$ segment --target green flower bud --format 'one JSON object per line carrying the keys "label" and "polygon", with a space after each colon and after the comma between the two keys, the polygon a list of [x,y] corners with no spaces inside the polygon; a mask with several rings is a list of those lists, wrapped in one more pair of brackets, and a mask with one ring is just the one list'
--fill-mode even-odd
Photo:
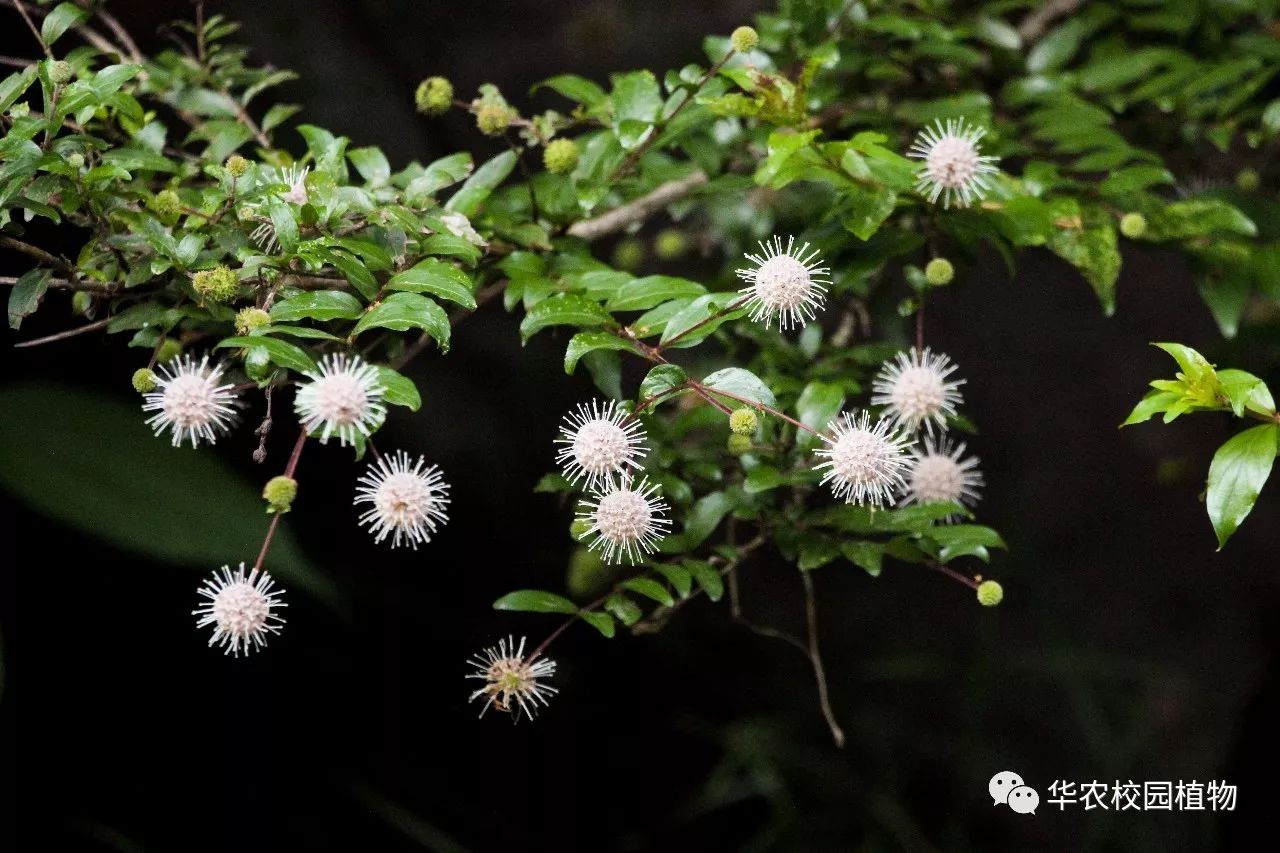
{"label": "green flower bud", "polygon": [[266,311],[255,307],[247,307],[238,312],[235,319],[235,327],[238,334],[247,335],[253,331],[269,324],[271,320],[270,314]]}
{"label": "green flower bud", "polygon": [[140,368],[133,373],[131,381],[133,387],[138,393],[143,394],[153,391],[157,386],[157,382],[155,374],[149,368]]}
{"label": "green flower bud", "polygon": [[654,243],[655,252],[660,259],[669,261],[679,259],[689,250],[689,240],[681,230],[673,228],[669,228],[661,231],[656,237]]}
{"label": "green flower bud", "polygon": [[1126,238],[1133,239],[1139,238],[1145,234],[1147,226],[1147,222],[1145,218],[1142,214],[1135,212],[1128,212],[1120,219],[1120,231]]}
{"label": "green flower bud", "polygon": [[422,81],[415,92],[415,102],[418,112],[426,115],[437,116],[446,113],[452,105],[454,90],[450,81],[444,77],[434,76]]}
{"label": "green flower bud", "polygon": [[634,270],[639,268],[645,260],[645,245],[640,241],[632,237],[619,241],[614,250],[612,257],[612,263],[616,268],[624,270]]}
{"label": "green flower bud", "polygon": [[239,281],[234,272],[225,265],[220,265],[212,269],[198,271],[193,277],[192,282],[193,289],[203,298],[220,303],[225,303],[233,301],[239,292]]}
{"label": "green flower bud", "polygon": [[512,111],[507,107],[497,104],[492,103],[483,105],[476,111],[476,120],[478,129],[487,136],[498,136],[505,132],[510,125],[513,117]]}
{"label": "green flower bud", "polygon": [[75,314],[80,315],[87,315],[93,305],[93,295],[85,291],[77,291],[72,298],[72,309]]}
{"label": "green flower bud", "polygon": [[74,75],[74,70],[69,62],[62,60],[52,62],[49,66],[48,71],[51,82],[59,86],[63,85],[71,81]]}
{"label": "green flower bud", "polygon": [[183,349],[182,344],[177,340],[173,338],[166,338],[162,342],[156,353],[156,364],[164,363],[171,360],[181,354]]}
{"label": "green flower bud", "polygon": [[755,49],[759,43],[759,37],[757,32],[754,28],[747,26],[740,26],[733,31],[730,37],[730,44],[735,51],[741,53],[749,52]]}
{"label": "green flower bud", "polygon": [[276,476],[267,482],[262,494],[268,505],[267,509],[268,513],[282,514],[288,512],[297,494],[298,486],[297,481],[287,476]]}
{"label": "green flower bud", "polygon": [[66,156],[66,161],[73,169],[79,169],[83,167],[85,162],[84,156],[78,152],[74,152]]}
{"label": "green flower bud", "polygon": [[1260,184],[1260,177],[1258,171],[1252,168],[1245,168],[1236,174],[1235,182],[1238,189],[1243,192],[1253,192],[1257,190]]}
{"label": "green flower bud", "polygon": [[148,206],[163,220],[172,220],[177,218],[181,211],[181,199],[173,189],[166,189],[152,196]]}
{"label": "green flower bud", "polygon": [[26,118],[30,113],[30,105],[25,102],[19,102],[12,105],[9,110],[10,117],[14,119]]}
{"label": "green flower bud", "polygon": [[553,174],[564,175],[572,172],[578,163],[579,155],[578,145],[571,139],[562,138],[554,140],[548,144],[543,153],[543,159],[547,170]]}
{"label": "green flower bud", "polygon": [[237,178],[243,177],[248,171],[251,163],[241,155],[235,154],[228,158],[224,164],[227,171],[232,177]]}
{"label": "green flower bud", "polygon": [[740,436],[751,436],[756,431],[758,424],[757,413],[752,409],[745,406],[732,412],[729,418],[729,425],[733,434]]}
{"label": "green flower bud", "polygon": [[736,455],[744,454],[751,451],[753,444],[752,439],[748,436],[735,433],[729,436],[726,444],[726,448],[729,453]]}
{"label": "green flower bud", "polygon": [[988,580],[980,583],[976,591],[976,595],[979,602],[982,606],[989,607],[993,607],[999,605],[1003,598],[1003,590],[1001,585],[997,582],[993,580]]}
{"label": "green flower bud", "polygon": [[951,283],[954,277],[954,266],[947,258],[938,257],[930,260],[925,269],[925,277],[929,284],[935,286],[943,286]]}

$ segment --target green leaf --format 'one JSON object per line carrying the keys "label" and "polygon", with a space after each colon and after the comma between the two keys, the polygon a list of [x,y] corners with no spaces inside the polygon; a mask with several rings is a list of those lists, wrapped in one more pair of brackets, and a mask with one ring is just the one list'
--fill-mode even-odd
{"label": "green leaf", "polygon": [[473,310],[477,307],[472,291],[472,280],[466,273],[451,264],[435,258],[428,258],[390,279],[386,285],[389,290],[428,293],[455,303],[469,310]]}
{"label": "green leaf", "polygon": [[1113,315],[1115,308],[1115,288],[1121,265],[1121,261],[1115,227],[1109,215],[1090,212],[1086,212],[1084,227],[1080,229],[1068,228],[1059,229],[1049,239],[1047,247],[1076,267],[1093,288],[1107,316]]}
{"label": "green leaf", "polygon": [[642,70],[613,76],[610,100],[613,106],[613,129],[623,150],[632,150],[642,143],[651,132],[662,106],[662,97],[657,79],[650,71]]}
{"label": "green leaf", "polygon": [[468,240],[450,233],[435,233],[421,240],[421,250],[425,254],[460,258],[468,264],[473,265],[478,261],[482,254],[479,248]]}
{"label": "green leaf", "polygon": [[449,350],[451,326],[447,314],[437,303],[419,294],[399,292],[393,294],[369,310],[353,329],[352,335],[356,335],[373,328],[386,328],[396,331],[405,331],[411,328],[421,328],[440,345],[442,353]]}
{"label": "green leaf", "polygon": [[935,556],[943,564],[959,556],[974,556],[989,562],[988,548],[994,547],[1005,548],[1005,543],[996,531],[988,527],[972,524],[956,524],[935,526],[926,533],[927,537],[940,546]]}
{"label": "green leaf", "polygon": [[[221,565],[252,561],[265,533],[261,484],[245,480],[223,462],[223,455],[172,447],[168,440],[152,436],[137,405],[122,403],[119,398],[47,383],[11,386],[0,390],[0,487],[37,511],[116,547],[148,556],[158,564],[196,569],[204,574]],[[340,606],[336,589],[310,565],[287,518],[277,531],[265,565],[290,590],[304,590],[331,605]],[[144,472],[163,472],[163,476],[146,476]]]}
{"label": "green leaf", "polygon": [[[842,387],[831,383],[819,382],[812,382],[804,388],[796,405],[796,410],[801,423],[820,433],[824,432],[829,422],[838,415],[844,405],[845,395]],[[818,445],[820,437],[804,431],[797,431],[796,444],[798,448],[803,450]]]}
{"label": "green leaf", "polygon": [[674,599],[668,590],[660,583],[648,577],[636,577],[623,582],[621,586],[631,591],[649,598],[668,607],[674,605]]}
{"label": "green leaf", "polygon": [[330,256],[330,260],[339,270],[351,285],[367,300],[372,300],[377,296],[379,289],[377,280],[362,261],[350,255],[335,251]]}
{"label": "green leaf", "polygon": [[1262,424],[1239,433],[1223,444],[1215,454],[1209,469],[1206,506],[1217,537],[1220,550],[1250,512],[1271,471],[1277,451],[1277,437],[1280,432],[1280,424]]}
{"label": "green leaf", "polygon": [[1156,184],[1174,184],[1174,176],[1165,167],[1148,164],[1142,164],[1122,168],[1110,174],[1099,187],[1099,192],[1107,196],[1121,196],[1145,189]]}
{"label": "green leaf", "polygon": [[373,186],[381,186],[387,183],[391,174],[391,167],[389,161],[380,149],[371,146],[347,151],[347,157],[367,183]]}
{"label": "green leaf", "polygon": [[493,603],[493,608],[497,610],[548,613],[577,614],[580,610],[574,602],[557,594],[539,590],[518,590],[503,596]]}
{"label": "green leaf", "polygon": [[1268,417],[1274,415],[1276,411],[1274,400],[1269,389],[1262,380],[1254,375],[1238,369],[1224,369],[1216,372],[1220,387],[1230,402],[1235,416],[1242,417],[1246,408]]}
{"label": "green leaf", "polygon": [[676,591],[681,598],[687,598],[691,591],[693,579],[690,571],[687,567],[677,564],[659,564],[654,567],[657,572],[663,575]]}
{"label": "green leaf", "polygon": [[670,299],[685,297],[695,297],[706,293],[706,288],[696,282],[681,278],[661,275],[656,275],[632,280],[621,288],[606,304],[608,310],[617,311],[648,310]]}
{"label": "green leaf", "polygon": [[516,154],[512,151],[506,151],[491,159],[478,169],[471,176],[448,201],[445,205],[446,210],[459,212],[469,217],[476,212],[496,187],[502,183],[511,173],[517,163]]}
{"label": "green leaf", "polygon": [[890,189],[878,189],[874,190],[857,190],[846,193],[842,207],[841,222],[846,229],[865,242],[878,231],[882,223],[892,214],[896,207],[897,195]]}
{"label": "green leaf", "polygon": [[658,547],[664,553],[686,553],[693,550],[711,535],[727,513],[737,504],[735,498],[727,492],[715,491],[704,496],[696,502],[686,518],[684,531],[678,535],[670,535],[664,538]]}
{"label": "green leaf", "polygon": [[871,576],[878,577],[881,572],[884,553],[885,549],[883,544],[875,542],[860,540],[841,542],[841,553],[851,562],[863,569]]}
{"label": "green leaf", "polygon": [[577,333],[570,341],[565,353],[564,366],[566,374],[573,374],[580,359],[585,355],[596,350],[635,351],[633,344],[629,341],[613,333],[596,331],[590,331]]}
{"label": "green leaf", "polygon": [[7,308],[9,325],[13,329],[19,329],[24,318],[35,312],[46,290],[51,271],[36,267],[21,276],[10,291]]}
{"label": "green leaf", "polygon": [[473,161],[469,152],[461,152],[438,159],[427,166],[420,175],[410,181],[405,190],[405,202],[416,207],[425,206],[435,193],[464,179],[473,170]]}
{"label": "green leaf", "polygon": [[744,479],[743,489],[746,494],[757,494],[774,489],[784,484],[786,480],[777,468],[769,465],[759,465],[751,470]]}
{"label": "green leaf", "polygon": [[268,212],[272,222],[272,227],[283,254],[287,256],[292,254],[296,251],[299,240],[299,229],[295,215],[291,205],[281,200],[277,199],[270,202]]}
{"label": "green leaf", "polygon": [[576,75],[568,74],[563,74],[548,79],[535,84],[530,91],[535,91],[540,88],[549,88],[569,99],[578,102],[591,109],[595,108],[603,104],[607,97],[603,89],[597,84],[592,81]]}
{"label": "green leaf", "polygon": [[347,291],[309,291],[296,294],[277,303],[271,308],[271,317],[273,322],[293,322],[303,319],[311,319],[323,321],[338,319],[352,320],[362,316],[364,309],[360,302]]}
{"label": "green leaf", "polygon": [[307,352],[293,344],[277,339],[264,336],[229,337],[217,343],[216,348],[261,348],[266,350],[271,361],[280,366],[303,374],[318,372],[318,367]]}
{"label": "green leaf", "polygon": [[723,578],[713,565],[707,561],[695,560],[686,560],[681,564],[689,570],[697,584],[705,591],[709,599],[713,601],[719,601],[723,595],[724,589]]}
{"label": "green leaf", "polygon": [[526,341],[540,330],[554,325],[571,325],[590,328],[612,323],[613,317],[596,302],[583,296],[572,294],[562,294],[544,300],[533,306],[522,321],[520,328],[522,339]]}
{"label": "green leaf", "polygon": [[68,29],[84,22],[88,17],[88,12],[69,2],[64,2],[55,7],[44,19],[41,25],[41,40],[45,45],[50,46],[56,42]]}
{"label": "green leaf", "polygon": [[11,105],[21,97],[36,79],[38,75],[38,67],[33,64],[5,78],[0,84],[0,112],[7,111]]}
{"label": "green leaf", "polygon": [[739,398],[748,402],[755,402],[771,407],[776,406],[776,400],[772,391],[754,374],[742,368],[730,367],[712,373],[703,380],[703,384],[710,390],[734,395],[732,399]]}
{"label": "green leaf", "polygon": [[580,614],[583,621],[590,625],[602,634],[605,638],[613,638],[616,633],[616,625],[614,619],[607,613],[592,611],[585,611]]}
{"label": "green leaf", "polygon": [[[726,322],[742,317],[747,313],[744,306],[731,311],[726,310],[730,305],[743,301],[741,295],[735,292],[707,294],[696,298],[668,320],[660,340],[662,345],[669,345],[675,348],[686,348],[699,344]],[[646,318],[642,317],[638,324]]]}
{"label": "green leaf", "polygon": [[626,626],[631,626],[640,620],[643,616],[643,612],[640,607],[623,594],[619,593],[613,593],[604,602],[604,608]]}
{"label": "green leaf", "polygon": [[688,380],[688,376],[685,370],[677,365],[669,364],[660,364],[651,369],[642,382],[637,393],[637,400],[644,400],[685,384]]}
{"label": "green leaf", "polygon": [[1139,402],[1121,425],[1121,427],[1145,422],[1155,415],[1166,411],[1182,399],[1182,395],[1171,391],[1164,391],[1154,390],[1147,393]]}
{"label": "green leaf", "polygon": [[388,367],[376,365],[380,380],[385,390],[384,397],[389,404],[404,406],[415,412],[419,410],[422,402],[420,394],[414,383],[407,377]]}
{"label": "green leaf", "polygon": [[1037,74],[1061,68],[1074,56],[1089,31],[1087,24],[1079,18],[1072,18],[1049,32],[1033,47],[1026,60],[1027,70],[1033,74]]}

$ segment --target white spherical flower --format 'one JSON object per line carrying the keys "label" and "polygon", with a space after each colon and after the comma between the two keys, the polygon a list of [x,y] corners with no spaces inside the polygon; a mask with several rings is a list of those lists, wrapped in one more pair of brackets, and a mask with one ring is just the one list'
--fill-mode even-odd
{"label": "white spherical flower", "polygon": [[[311,167],[302,167],[295,163],[288,166],[262,169],[259,173],[262,181],[268,184],[283,184],[289,188],[285,191],[276,195],[279,199],[291,204],[306,205],[309,201],[306,179]],[[269,197],[262,201],[245,204],[241,210],[241,216],[256,219],[259,223],[250,234],[250,240],[263,251],[274,255],[280,251],[278,236],[268,208]]]}
{"label": "white spherical flower", "polygon": [[[965,446],[962,442],[954,446],[945,438],[936,446],[931,438],[926,438],[922,450],[917,448],[912,454],[906,492],[900,504],[958,503],[967,507],[972,506],[979,498],[979,490],[984,484],[982,474],[976,469],[980,461],[975,457],[963,458]],[[954,520],[957,516],[953,515],[944,520]]]}
{"label": "white spherical flower", "polygon": [[740,292],[748,296],[747,306],[751,311],[751,319],[769,326],[776,315],[779,330],[801,327],[814,318],[824,303],[829,270],[822,266],[816,249],[810,251],[808,242],[795,250],[793,237],[788,237],[784,251],[781,237],[774,236],[771,241],[760,241],[761,253],[744,255],[755,266],[737,270],[737,275],[748,284]]}
{"label": "white spherical flower", "polygon": [[913,433],[923,426],[927,433],[932,434],[934,427],[945,431],[947,416],[955,416],[957,407],[964,399],[958,389],[966,380],[949,378],[957,368],[945,354],[932,352],[926,347],[922,352],[914,349],[898,353],[894,360],[885,362],[873,380],[871,404],[887,406],[887,414],[900,426]]}
{"label": "white spherical flower", "polygon": [[540,706],[547,706],[550,697],[559,691],[542,682],[555,674],[556,664],[553,660],[543,657],[524,659],[525,638],[520,639],[518,647],[513,637],[500,641],[496,647],[488,647],[467,661],[475,669],[465,677],[483,680],[485,684],[470,695],[469,701],[483,700],[480,717],[491,708],[513,715],[513,722],[518,722],[521,714],[532,719]]}
{"label": "white spherical flower", "polygon": [[815,451],[816,455],[825,457],[826,461],[814,467],[820,471],[827,468],[820,483],[831,482],[834,495],[847,503],[879,507],[891,502],[896,492],[906,484],[904,478],[909,462],[906,451],[912,443],[909,435],[897,431],[889,419],[881,418],[872,426],[867,411],[856,414],[844,412],[840,423],[832,429],[830,436],[824,436],[825,447]]}
{"label": "white spherical flower", "polygon": [[186,439],[196,448],[202,439],[211,444],[234,423],[236,415],[234,385],[219,384],[225,364],[210,366],[208,356],[203,357],[198,364],[187,354],[158,366],[155,390],[144,395],[143,412],[156,412],[146,422],[158,436],[166,430],[171,430],[173,446],[177,447]]}
{"label": "white spherical flower", "polygon": [[198,594],[206,600],[192,614],[198,616],[197,628],[213,625],[214,629],[208,645],[221,645],[227,654],[238,656],[242,653],[248,654],[265,646],[269,635],[280,633],[285,620],[274,611],[287,605],[279,599],[284,594],[283,590],[275,589],[273,579],[266,573],[253,568],[246,576],[245,567],[242,562],[234,575],[228,565],[219,570],[199,588]]}
{"label": "white spherical flower", "polygon": [[429,542],[438,527],[448,522],[449,486],[443,479],[437,467],[427,465],[424,456],[415,461],[403,450],[377,459],[359,480],[354,505],[372,504],[359,518],[360,525],[368,525],[378,544],[391,535],[391,548],[397,548],[404,542],[416,550],[419,544]]}
{"label": "white spherical flower", "polygon": [[585,476],[588,489],[610,476],[626,474],[629,468],[638,468],[640,459],[647,450],[644,433],[639,423],[613,401],[602,404],[596,399],[589,404],[583,403],[566,416],[555,443],[561,445],[555,461],[561,465],[565,478],[573,484]]}
{"label": "white spherical flower", "polygon": [[941,197],[946,209],[955,201],[959,207],[966,207],[975,199],[982,199],[989,188],[988,176],[997,172],[998,157],[980,154],[978,143],[987,131],[984,127],[968,124],[961,119],[938,120],[933,127],[926,127],[912,144],[908,156],[923,160],[917,175],[916,189],[933,204]]}
{"label": "white spherical flower", "polygon": [[309,372],[305,375],[311,380],[298,389],[295,399],[295,409],[307,432],[321,431],[320,439],[323,444],[335,434],[342,445],[355,445],[357,433],[367,436],[384,420],[386,410],[382,402],[385,391],[377,370],[357,356],[330,354],[321,361],[319,373]]}
{"label": "white spherical flower", "polygon": [[662,517],[668,510],[668,504],[657,495],[658,485],[648,483],[647,477],[634,486],[630,477],[623,477],[616,482],[608,480],[592,489],[591,500],[584,499],[579,507],[578,518],[590,526],[579,539],[594,538],[589,545],[589,550],[601,549],[601,558],[606,563],[621,563],[624,557],[631,563],[636,563],[646,555],[654,552],[658,541],[669,532],[671,520]]}

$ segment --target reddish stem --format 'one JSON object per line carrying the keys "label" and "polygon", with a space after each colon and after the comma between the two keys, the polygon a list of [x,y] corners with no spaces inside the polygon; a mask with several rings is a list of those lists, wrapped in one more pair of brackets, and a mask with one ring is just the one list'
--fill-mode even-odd
{"label": "reddish stem", "polygon": [[[259,553],[254,565],[254,570],[261,570],[266,557],[279,526],[282,513],[274,513]],[[308,435],[307,431],[304,427],[300,432],[285,470],[283,476],[290,478],[294,477],[300,458],[301,453]]]}

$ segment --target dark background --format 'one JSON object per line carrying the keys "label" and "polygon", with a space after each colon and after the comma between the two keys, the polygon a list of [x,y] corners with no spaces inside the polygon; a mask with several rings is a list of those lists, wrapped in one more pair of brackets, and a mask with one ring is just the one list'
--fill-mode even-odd
{"label": "dark background", "polygon": [[[349,502],[357,466],[338,448],[309,448],[301,466],[302,494],[286,522],[344,599],[342,615],[300,592],[289,596],[288,627],[264,654],[239,662],[207,650],[188,613],[199,578],[217,564],[251,558],[256,542],[197,567],[158,564],[63,526],[0,494],[0,609],[5,675],[0,707],[5,850],[802,850],[1236,850],[1274,814],[1280,596],[1274,557],[1280,536],[1274,483],[1224,553],[1218,553],[1199,493],[1212,451],[1235,426],[1217,415],[1117,430],[1148,379],[1173,373],[1173,362],[1147,342],[1176,339],[1279,384],[1275,347],[1249,328],[1224,344],[1176,257],[1128,252],[1114,319],[1104,319],[1088,286],[1048,254],[1027,254],[1013,282],[998,262],[985,258],[929,304],[928,340],[958,360],[988,486],[979,513],[1010,542],[989,569],[1007,589],[1001,608],[979,609],[968,590],[913,566],[893,564],[876,580],[841,562],[816,575],[832,701],[850,743],[835,751],[817,710],[811,672],[801,655],[733,624],[724,605],[692,604],[659,635],[607,641],[578,625],[555,644],[560,695],[535,723],[515,725],[466,704],[465,658],[510,631],[540,640],[556,618],[493,613],[487,604],[513,587],[562,587],[570,510],[529,490],[552,463],[551,437],[562,412],[593,389],[560,369],[563,340],[547,334],[521,350],[514,320],[492,305],[457,328],[451,354],[422,357],[411,370],[426,400],[420,414],[394,413],[382,443],[430,453],[454,483],[454,519],[434,543],[414,553],[372,547]],[[563,70],[600,78],[610,70],[701,62],[701,38],[746,22],[755,3],[447,3],[277,0],[210,5],[242,21],[255,58],[301,72],[281,97],[307,105],[300,118],[385,149],[394,164],[487,145],[460,115],[429,123],[412,113],[412,89],[423,75],[446,72],[463,95],[492,80],[519,105],[551,106],[524,94],[532,83]],[[94,336],[18,351],[8,344],[71,326],[65,296],[53,295],[19,335],[5,331],[1,383],[64,381],[134,403],[127,377],[146,355]],[[1050,781],[1224,779],[1241,786],[1236,814],[1062,812],[1046,803]],[[793,567],[765,557],[743,571],[745,605],[754,620],[802,631],[801,601]],[[242,429],[210,451],[257,483],[280,470],[292,436],[277,429],[265,471],[249,460],[256,440]],[[157,25],[190,13],[187,2],[112,3],[146,50],[160,45]],[[1037,817],[991,808],[987,778],[1012,768],[1042,793]],[[34,56],[10,11],[0,9],[0,53]],[[23,272],[20,258],[0,254],[0,273]]]}

